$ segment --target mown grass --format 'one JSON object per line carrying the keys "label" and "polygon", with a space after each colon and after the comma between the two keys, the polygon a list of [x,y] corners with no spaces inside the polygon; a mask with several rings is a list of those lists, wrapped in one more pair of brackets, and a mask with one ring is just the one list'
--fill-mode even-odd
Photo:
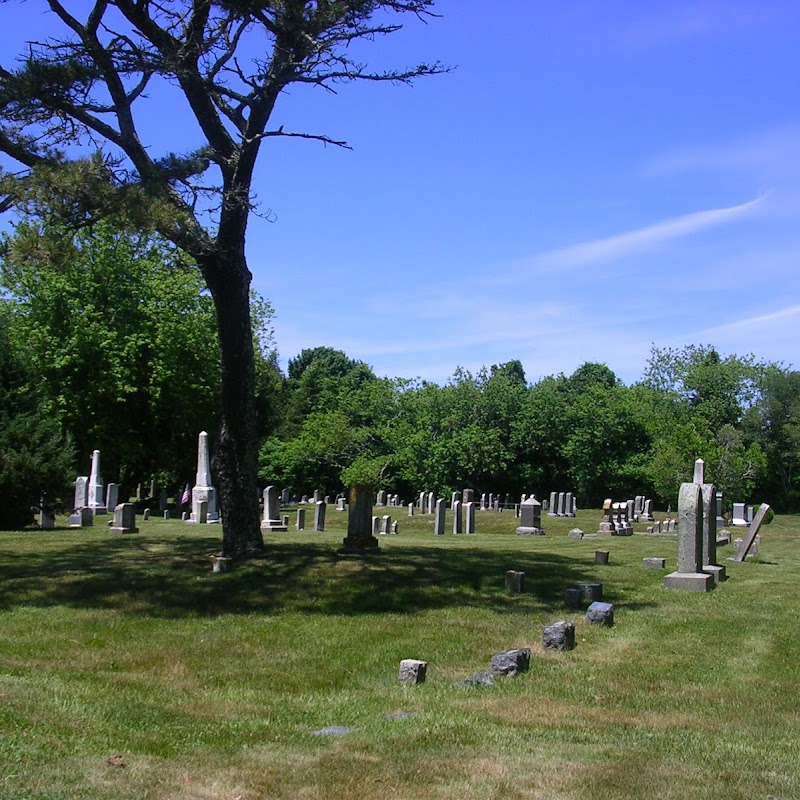
{"label": "mown grass", "polygon": [[[514,514],[479,513],[477,535],[433,537],[431,517],[397,515],[401,535],[381,537],[382,554],[364,558],[337,556],[347,516],[328,508],[328,530],[270,534],[265,555],[224,574],[211,573],[209,555],[219,550],[219,528],[152,520],[136,536],[112,537],[105,528],[0,533],[0,797],[32,800],[330,798],[685,798],[800,798],[800,630],[797,625],[800,518],[780,517],[763,530],[760,559],[740,565],[726,562],[730,579],[708,595],[663,590],[663,573],[642,569],[643,556],[663,556],[674,569],[676,549],[674,536],[568,541],[568,528],[596,529],[600,511],[581,511],[575,520],[545,518],[546,537],[516,537]],[[562,605],[564,588],[575,580],[600,580],[615,609],[615,628],[595,628]],[[466,688],[455,681],[486,668],[492,653],[527,645],[534,651],[531,672],[488,688]],[[541,628],[556,619],[576,620],[578,647],[567,654],[541,650]],[[429,661],[428,682],[415,688],[397,684],[398,661],[409,656]],[[510,596],[503,589],[507,569],[526,571],[526,593]],[[313,736],[312,732],[335,724],[353,729],[347,736]],[[610,566],[594,565],[594,550],[610,549]]]}

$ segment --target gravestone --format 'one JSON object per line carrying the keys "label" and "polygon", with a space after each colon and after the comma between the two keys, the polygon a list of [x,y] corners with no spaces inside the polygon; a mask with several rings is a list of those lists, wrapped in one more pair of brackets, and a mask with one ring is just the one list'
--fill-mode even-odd
{"label": "gravestone", "polygon": [[151,510],[149,508],[145,508],[142,515],[143,521],[148,521],[150,517]]}
{"label": "gravestone", "polygon": [[372,535],[377,537],[380,533],[380,517],[373,515],[372,520]]}
{"label": "gravestone", "polygon": [[304,505],[309,503],[309,499],[307,495],[305,494],[304,493],[301,497],[301,504],[305,504]]}
{"label": "gravestone", "polygon": [[115,534],[138,533],[140,529],[136,528],[135,509],[134,503],[123,503],[116,506],[113,513],[113,523],[109,530]]}
{"label": "gravestone", "polygon": [[717,538],[716,519],[716,490],[713,484],[701,484],[703,507],[702,558],[702,571],[714,575],[715,584],[725,580],[725,567],[717,564],[716,542]]}
{"label": "gravestone", "polygon": [[372,514],[372,490],[370,486],[350,486],[348,498],[348,532],[339,551],[340,553],[355,554],[379,552],[378,541],[373,535],[371,526]]}
{"label": "gravestone", "polygon": [[551,492],[550,494],[548,516],[557,516],[557,510],[558,496],[556,492]]}
{"label": "gravestone", "polygon": [[475,506],[476,505],[474,501],[466,502],[463,508],[464,516],[465,530],[466,534],[474,534],[475,532],[476,519]]}
{"label": "gravestone", "polygon": [[105,504],[103,480],[100,471],[100,450],[94,450],[92,456],[91,472],[88,485],[87,506],[92,509],[94,514],[104,514],[108,511]]}
{"label": "gravestone", "polygon": [[494,655],[491,659],[489,673],[495,675],[513,677],[521,673],[529,671],[531,651],[530,648],[519,648]]}
{"label": "gravestone", "polygon": [[654,521],[653,510],[653,499],[645,499],[643,506],[643,516],[644,520],[649,521]]}
{"label": "gravestone", "polygon": [[434,492],[429,492],[427,498],[426,513],[434,514],[435,508],[436,497]]}
{"label": "gravestone", "polygon": [[596,550],[595,553],[595,565],[609,565],[609,556],[610,554],[608,550]]}
{"label": "gravestone", "polygon": [[45,508],[43,502],[40,502],[39,511],[39,528],[42,530],[50,530],[55,528],[55,516],[53,512]]}
{"label": "gravestone", "polygon": [[73,508],[75,510],[79,510],[87,506],[88,494],[88,484],[89,478],[86,476],[80,476],[76,478],[75,483],[74,501]]}
{"label": "gravestone", "polygon": [[557,516],[562,517],[566,515],[566,496],[564,492],[559,492],[557,498]]}
{"label": "gravestone", "polygon": [[385,490],[379,490],[376,497],[376,501],[375,505],[378,507],[382,507],[386,505],[387,498],[387,494]]}
{"label": "gravestone", "polygon": [[643,560],[643,567],[646,569],[652,569],[661,570],[666,568],[666,559],[662,558],[654,557],[645,557]]}
{"label": "gravestone", "polygon": [[409,502],[408,507],[408,511],[407,516],[412,517],[414,516],[414,504]]}
{"label": "gravestone", "polygon": [[445,535],[445,515],[446,511],[445,506],[445,502],[443,499],[439,499],[436,504],[434,526],[434,535]]}
{"label": "gravestone", "polygon": [[161,490],[159,497],[159,509],[162,513],[168,509],[168,494],[166,490]]}
{"label": "gravestone", "polygon": [[731,525],[741,527],[745,527],[749,525],[746,518],[746,503],[733,503],[733,516]]}
{"label": "gravestone", "polygon": [[543,629],[542,638],[542,644],[545,649],[548,649],[561,651],[574,649],[575,643],[575,622],[560,620],[547,626]]}
{"label": "gravestone", "polygon": [[613,517],[613,502],[611,498],[607,498],[603,504],[603,517],[598,529],[597,535],[612,535],[615,531],[615,525]]}
{"label": "gravestone", "polygon": [[460,500],[456,500],[453,507],[453,534],[461,534],[463,530],[462,502]]}
{"label": "gravestone", "polygon": [[614,622],[613,611],[613,604],[598,601],[591,604],[587,610],[586,618],[589,623],[603,625],[609,627],[613,626]]}
{"label": "gravestone", "polygon": [[470,502],[474,502],[474,489],[464,489],[462,493],[462,505]]}
{"label": "gravestone", "polygon": [[313,504],[315,504],[319,502],[322,502],[323,498],[322,495],[322,491],[319,489],[315,489],[313,493]]}
{"label": "gravestone", "polygon": [[535,496],[531,496],[530,498],[520,505],[520,525],[516,529],[517,535],[544,535],[545,531],[541,526],[541,504],[536,500]]}
{"label": "gravestone", "polygon": [[332,501],[330,495],[325,495],[323,499],[323,501],[326,505],[331,504]]}
{"label": "gravestone", "polygon": [[565,494],[565,516],[570,517],[574,517],[575,515],[573,504],[573,493],[569,492]]}
{"label": "gravestone", "polygon": [[295,526],[297,530],[305,530],[305,522],[306,510],[302,508],[298,508],[296,515],[296,522]]}
{"label": "gravestone", "polygon": [[385,535],[390,533],[391,529],[391,515],[384,515],[381,519],[380,533]]}
{"label": "gravestone", "polygon": [[731,560],[740,563],[744,562],[749,552],[753,546],[767,512],[771,509],[767,503],[762,503],[745,536],[742,543],[739,547],[735,556],[730,559]]}
{"label": "gravestone", "polygon": [[418,500],[418,504],[421,514],[426,514],[426,494],[424,491],[420,493]]}
{"label": "gravestone", "polygon": [[505,581],[505,589],[512,593],[522,593],[524,590],[524,581],[525,573],[521,571],[510,570],[506,572]]}
{"label": "gravestone", "polygon": [[567,540],[582,540],[584,536],[584,532],[578,528],[574,528],[569,531],[567,535]]}
{"label": "gravestone", "polygon": [[487,508],[486,504],[487,500],[487,496],[486,493],[482,493],[480,503],[480,511],[485,511]]}
{"label": "gravestone", "polygon": [[[197,506],[197,516],[195,520],[197,524],[207,524],[208,520],[208,501],[202,499]],[[147,520],[149,517],[149,509],[145,509],[143,515],[143,520]]]}
{"label": "gravestone", "polygon": [[693,483],[701,485],[705,482],[704,477],[704,463],[703,459],[699,458],[694,462]]}
{"label": "gravestone", "polygon": [[398,521],[394,520],[391,524],[391,534],[396,535],[398,534]]}
{"label": "gravestone", "polygon": [[459,493],[457,492],[452,492],[451,495],[450,508],[452,509],[453,508],[456,501],[459,500]]}
{"label": "gravestone", "polygon": [[723,513],[723,492],[716,492],[716,524],[718,529],[724,528],[726,526],[726,522]]}
{"label": "gravestone", "polygon": [[119,484],[113,483],[108,483],[106,489],[106,506],[107,510],[114,510],[118,504],[119,490]]}
{"label": "gravestone", "polygon": [[404,659],[400,661],[398,678],[400,683],[416,685],[424,682],[426,677],[427,662],[414,659]]}
{"label": "gravestone", "polygon": [[281,492],[281,505],[285,506],[290,505],[291,499],[291,487],[284,487]]}
{"label": "gravestone", "polygon": [[278,499],[278,490],[276,486],[267,486],[263,492],[263,518],[260,526],[262,530],[279,532],[289,530],[280,517],[280,511]]}
{"label": "gravestone", "polygon": [[680,488],[678,503],[678,549],[677,570],[664,577],[664,588],[692,591],[708,591],[714,588],[714,577],[702,571],[703,547],[703,499],[701,486],[694,483],[683,483]]}
{"label": "gravestone", "polygon": [[321,499],[315,502],[314,525],[314,531],[320,532],[324,531],[326,510],[326,505]]}
{"label": "gravestone", "polygon": [[[203,431],[198,435],[198,454],[195,484],[192,490],[192,507],[189,522],[194,524],[219,523],[220,519],[217,503],[217,496],[216,491],[211,482],[209,453],[207,432]],[[200,506],[204,501],[206,505],[205,519],[201,521]]]}
{"label": "gravestone", "polygon": [[341,497],[340,496],[337,500],[337,504],[336,511],[339,512],[344,512],[346,511],[345,504],[345,498]]}

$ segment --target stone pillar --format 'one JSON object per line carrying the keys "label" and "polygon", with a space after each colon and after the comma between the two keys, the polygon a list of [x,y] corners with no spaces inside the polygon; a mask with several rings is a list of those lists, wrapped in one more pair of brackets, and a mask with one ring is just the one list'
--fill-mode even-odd
{"label": "stone pillar", "polygon": [[350,487],[348,498],[348,535],[343,541],[343,545],[339,552],[352,553],[374,552],[378,551],[378,540],[372,535],[372,489],[368,486],[357,485]]}
{"label": "stone pillar", "polygon": [[195,485],[192,490],[192,509],[189,523],[201,524],[200,513],[200,504],[205,501],[207,510],[206,519],[202,522],[213,523],[219,523],[220,519],[217,502],[216,491],[211,482],[209,453],[207,432],[203,431],[198,435],[198,453]]}
{"label": "stone pillar", "polygon": [[683,483],[680,488],[678,503],[678,557],[677,570],[664,578],[664,587],[693,591],[708,591],[714,587],[714,577],[702,571],[703,549],[703,498],[701,485],[693,483]]}
{"label": "stone pillar", "polygon": [[701,485],[704,483],[704,463],[703,459],[699,458],[695,461],[694,466],[693,483]]}
{"label": "stone pillar", "polygon": [[262,530],[273,531],[288,531],[288,526],[284,525],[280,517],[280,510],[278,500],[278,491],[276,486],[269,486],[264,489],[263,496],[263,518],[260,526]]}
{"label": "stone pillar", "polygon": [[445,502],[443,499],[439,499],[436,504],[434,526],[434,535],[445,535],[445,515],[446,511],[445,506]]}
{"label": "stone pillar", "polygon": [[100,470],[100,450],[94,450],[92,456],[92,462],[88,490],[88,500],[87,504],[95,514],[105,514],[107,511],[104,498],[104,488],[102,476]]}

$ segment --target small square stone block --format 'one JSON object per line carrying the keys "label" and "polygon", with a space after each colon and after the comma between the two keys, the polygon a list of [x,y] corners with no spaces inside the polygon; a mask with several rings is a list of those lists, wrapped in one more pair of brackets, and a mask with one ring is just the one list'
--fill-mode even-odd
{"label": "small square stone block", "polygon": [[583,598],[583,593],[578,587],[570,587],[565,592],[565,603],[568,608],[573,609],[579,609],[581,606]]}
{"label": "small square stone block", "polygon": [[228,572],[232,565],[232,559],[227,557],[220,557],[214,556],[212,559],[212,572],[217,573]]}
{"label": "small square stone block", "polygon": [[666,558],[648,557],[643,558],[643,567],[646,569],[657,570],[661,570],[666,568]]}
{"label": "small square stone block", "polygon": [[514,676],[529,669],[531,652],[530,648],[523,648],[506,651],[493,656],[491,660],[490,671],[491,675],[501,675]]}
{"label": "small square stone block", "polygon": [[563,650],[570,650],[574,648],[575,644],[575,626],[574,622],[561,620],[547,626],[543,629],[542,640],[544,649]]}
{"label": "small square stone block", "polygon": [[595,564],[600,565],[609,565],[609,550],[596,550],[595,553]]}
{"label": "small square stone block", "polygon": [[578,582],[571,587],[580,590],[582,601],[586,603],[591,603],[597,601],[602,601],[603,597],[603,584],[598,582]]}
{"label": "small square stone block", "polygon": [[514,593],[522,593],[524,590],[524,582],[525,572],[510,570],[506,572],[505,583],[505,587],[507,591]]}
{"label": "small square stone block", "polygon": [[427,662],[413,659],[405,659],[400,661],[399,672],[399,682],[409,684],[420,684],[424,682],[426,678]]}
{"label": "small square stone block", "polygon": [[575,528],[569,531],[567,537],[570,540],[582,540],[584,536],[584,532],[581,529]]}
{"label": "small square stone block", "polygon": [[598,624],[610,627],[614,625],[613,614],[613,605],[609,603],[595,601],[589,606],[586,617],[589,624]]}

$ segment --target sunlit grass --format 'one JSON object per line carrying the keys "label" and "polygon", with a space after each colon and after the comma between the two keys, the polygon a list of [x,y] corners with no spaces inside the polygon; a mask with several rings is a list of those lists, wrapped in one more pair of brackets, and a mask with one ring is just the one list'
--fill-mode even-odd
{"label": "sunlit grass", "polygon": [[[141,534],[115,538],[102,526],[80,531],[0,533],[0,798],[123,798],[247,800],[258,798],[685,798],[800,798],[800,698],[800,631],[797,626],[800,519],[781,516],[763,530],[760,559],[740,565],[724,561],[732,547],[720,551],[731,579],[707,595],[663,590],[663,572],[642,569],[643,556],[664,556],[669,570],[675,566],[674,536],[566,540],[570,527],[595,531],[601,512],[581,510],[577,519],[545,518],[546,537],[516,537],[514,514],[479,513],[476,535],[434,537],[432,516],[408,518],[403,509],[381,509],[400,521],[400,535],[380,537],[381,555],[361,559],[337,556],[347,519],[329,507],[327,532],[271,533],[263,557],[238,565],[229,574],[212,574],[209,555],[219,551],[219,528],[153,520],[140,524]],[[596,628],[563,606],[564,589],[575,580],[599,580],[615,610],[615,628]],[[491,654],[522,645],[533,649],[531,672],[491,687],[467,688],[455,682],[487,667]],[[558,618],[577,621],[577,648],[564,654],[541,650],[541,628]],[[415,688],[397,684],[398,662],[407,656],[429,661],[428,682]],[[526,593],[510,596],[503,588],[506,569],[526,571]],[[311,732],[336,724],[353,729],[347,736],[313,736]],[[609,549],[610,566],[594,565],[594,550]]]}

